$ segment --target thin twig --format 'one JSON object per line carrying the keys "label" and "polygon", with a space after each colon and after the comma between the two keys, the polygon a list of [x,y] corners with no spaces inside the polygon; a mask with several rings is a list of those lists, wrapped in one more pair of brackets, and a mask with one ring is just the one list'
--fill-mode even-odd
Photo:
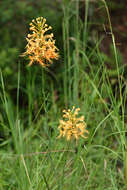
{"label": "thin twig", "polygon": [[[23,154],[9,154],[11,155],[7,154],[7,156],[8,157],[17,158],[22,156],[27,157],[36,156],[34,155],[38,155],[41,154],[39,155],[44,154],[54,153],[65,152],[76,152],[73,150],[51,150],[53,151],[42,152],[38,152]],[[6,155],[6,154],[0,154],[1,155]]]}
{"label": "thin twig", "polygon": [[23,163],[26,173],[26,175],[27,175],[30,186],[32,186],[31,183],[31,182],[28,171],[26,165],[23,155],[22,153],[21,155],[21,159]]}

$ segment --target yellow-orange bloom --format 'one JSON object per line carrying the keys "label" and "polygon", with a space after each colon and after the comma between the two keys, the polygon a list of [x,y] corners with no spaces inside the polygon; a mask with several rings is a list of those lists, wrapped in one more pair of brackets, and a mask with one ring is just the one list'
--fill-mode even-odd
{"label": "yellow-orange bloom", "polygon": [[34,62],[37,63],[38,63],[45,67],[50,65],[51,63],[52,65],[52,60],[55,59],[57,60],[59,58],[58,49],[55,45],[55,40],[53,40],[53,33],[49,34],[44,34],[48,31],[52,29],[52,27],[47,25],[46,23],[46,19],[42,18],[44,17],[40,17],[35,19],[33,19],[31,24],[30,22],[30,31],[32,31],[32,33],[27,35],[26,41],[27,39],[26,52],[22,54],[24,55],[22,56],[28,56],[29,60],[30,60],[29,65],[29,66],[33,64]]}
{"label": "yellow-orange bloom", "polygon": [[59,124],[58,128],[60,132],[60,136],[59,134],[58,138],[62,137],[66,137],[67,140],[70,140],[74,138],[74,139],[78,140],[80,136],[84,138],[88,138],[85,136],[84,137],[84,133],[89,133],[86,129],[86,124],[84,120],[84,116],[82,116],[78,117],[78,116],[80,109],[81,108],[76,108],[76,110],[74,106],[73,106],[72,110],[68,109],[69,110],[63,110],[63,120],[60,120],[60,124]]}

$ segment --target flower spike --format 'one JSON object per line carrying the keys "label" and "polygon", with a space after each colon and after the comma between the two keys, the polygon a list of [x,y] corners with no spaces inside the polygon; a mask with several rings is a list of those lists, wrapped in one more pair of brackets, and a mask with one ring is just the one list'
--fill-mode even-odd
{"label": "flower spike", "polygon": [[58,127],[59,131],[60,131],[60,135],[56,138],[65,137],[66,137],[67,140],[70,140],[74,138],[74,139],[78,140],[80,136],[84,138],[88,138],[85,136],[84,137],[84,133],[89,133],[87,129],[86,131],[86,124],[84,120],[84,116],[82,116],[78,117],[78,113],[80,110],[80,108],[76,108],[73,106],[72,110],[68,109],[69,110],[63,110],[63,120],[58,121],[60,122],[60,123]]}
{"label": "flower spike", "polygon": [[51,63],[52,65],[52,60],[55,59],[57,60],[59,58],[58,49],[55,45],[55,41],[53,38],[53,33],[49,34],[46,34],[46,32],[52,29],[52,27],[47,25],[46,23],[46,19],[42,17],[38,17],[38,18],[32,20],[32,21],[30,24],[30,28],[29,28],[32,33],[27,35],[26,41],[27,40],[26,50],[23,54],[22,56],[28,56],[29,60],[30,60],[29,65],[30,66],[34,63],[38,63],[42,66],[45,67],[50,65]]}

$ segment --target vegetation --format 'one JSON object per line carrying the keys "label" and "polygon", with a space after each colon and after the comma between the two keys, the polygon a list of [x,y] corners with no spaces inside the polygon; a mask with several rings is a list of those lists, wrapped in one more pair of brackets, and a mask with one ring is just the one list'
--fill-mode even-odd
{"label": "vegetation", "polygon": [[[39,1],[29,0],[17,1],[7,0],[0,3],[1,7],[0,15],[2,27],[0,31],[1,40],[0,51],[0,190],[90,190],[127,190],[127,146],[126,137],[127,117],[126,112],[127,108],[126,103],[127,95],[126,80],[126,64],[124,64],[124,57],[117,43],[110,12],[124,8],[122,1],[120,6],[113,0],[110,3],[105,0],[95,1],[87,0],[83,1],[59,0],[52,1],[37,0]],[[41,22],[44,17],[48,26],[52,26],[52,32],[43,30],[42,24],[39,29],[35,28],[30,31],[36,32],[29,35],[29,24],[34,19],[33,26]],[[36,40],[39,44],[39,39],[44,40],[45,47],[41,44],[40,48],[37,52]],[[43,55],[39,61],[36,56],[41,52]],[[126,38],[126,33],[122,32],[123,37]],[[42,19],[41,21],[38,19],[35,24],[36,17]],[[35,49],[31,49],[33,44]],[[42,30],[44,35],[41,35]]]}

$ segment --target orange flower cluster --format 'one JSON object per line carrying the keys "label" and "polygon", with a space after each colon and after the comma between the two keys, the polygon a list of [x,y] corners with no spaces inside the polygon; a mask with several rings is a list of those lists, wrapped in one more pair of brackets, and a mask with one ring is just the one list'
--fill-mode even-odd
{"label": "orange flower cluster", "polygon": [[30,22],[30,29],[32,32],[32,34],[28,34],[27,38],[26,39],[28,43],[27,42],[26,48],[26,52],[22,54],[24,55],[22,56],[28,56],[29,60],[30,58],[29,66],[31,66],[34,62],[37,63],[41,64],[44,67],[49,66],[49,63],[52,64],[52,60],[55,59],[57,60],[59,58],[58,49],[55,45],[55,40],[53,40],[53,33],[49,34],[44,34],[48,31],[52,29],[52,27],[47,25],[46,23],[46,19],[42,18],[44,17],[39,17],[34,20],[33,19],[31,24]]}
{"label": "orange flower cluster", "polygon": [[89,133],[86,129],[86,124],[84,120],[84,116],[77,117],[78,115],[79,110],[80,112],[80,108],[75,109],[74,105],[71,111],[70,109],[67,110],[63,110],[63,116],[64,120],[60,120],[60,126],[59,124],[58,128],[60,131],[60,136],[59,134],[58,138],[62,137],[66,137],[68,141],[69,140],[72,140],[70,139],[75,138],[77,140],[78,140],[80,136],[84,138],[88,138],[84,136],[84,133]]}

